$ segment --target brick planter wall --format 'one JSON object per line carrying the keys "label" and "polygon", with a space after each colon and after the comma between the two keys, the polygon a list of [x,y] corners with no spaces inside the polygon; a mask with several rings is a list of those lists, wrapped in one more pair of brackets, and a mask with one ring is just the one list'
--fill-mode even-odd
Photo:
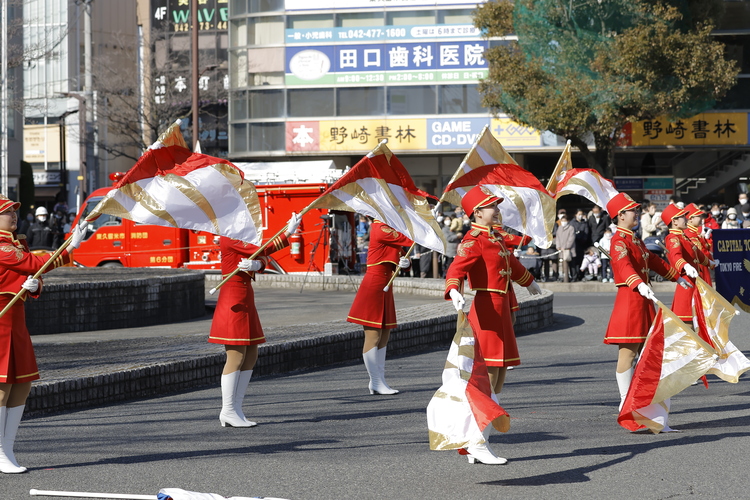
{"label": "brick planter wall", "polygon": [[100,268],[58,268],[44,276],[43,294],[37,299],[27,299],[25,304],[27,325],[31,334],[48,334],[135,327],[171,323],[196,318],[205,315],[204,275],[199,271],[176,269],[122,269]]}

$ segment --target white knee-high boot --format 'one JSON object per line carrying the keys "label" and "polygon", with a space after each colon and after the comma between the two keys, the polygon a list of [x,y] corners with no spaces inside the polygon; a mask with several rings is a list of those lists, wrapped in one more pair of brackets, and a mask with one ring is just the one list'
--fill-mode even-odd
{"label": "white knee-high boot", "polygon": [[616,372],[616,378],[620,395],[620,399],[619,410],[621,410],[628,392],[632,378],[633,374],[633,369],[632,367],[624,372]]}
{"label": "white knee-high boot", "polygon": [[[16,422],[15,415],[16,411],[11,419],[10,427],[8,424],[8,409],[5,405],[0,408],[0,472],[8,474],[21,473],[27,470],[25,467],[21,467],[14,463],[16,459],[10,460],[13,455],[12,450],[18,426],[20,422],[20,415]],[[5,436],[12,435],[12,440],[9,444]],[[21,414],[24,408],[21,407]],[[10,450],[10,456],[7,455]]]}
{"label": "white knee-high boot", "polygon": [[222,409],[219,417],[222,427],[230,426],[231,427],[250,427],[251,425],[237,414],[234,407],[235,397],[240,372],[236,371],[229,374],[223,375],[221,377]]}
{"label": "white knee-high boot", "polygon": [[387,346],[382,348],[378,348],[377,352],[378,358],[378,366],[382,382],[384,386],[387,390],[392,391],[390,394],[395,394],[399,392],[399,391],[391,388],[387,383],[385,379],[385,365]]}
{"label": "white knee-high boot", "polygon": [[381,375],[378,359],[378,347],[374,347],[368,351],[363,353],[363,358],[369,377],[370,377],[369,388],[371,394],[389,395],[398,392],[387,387],[384,382]]}
{"label": "white knee-high boot", "polygon": [[245,370],[239,372],[236,391],[234,398],[234,409],[236,414],[251,426],[257,425],[258,423],[247,420],[242,409],[244,397],[248,386],[252,376],[253,370]]}
{"label": "white knee-high boot", "polygon": [[507,459],[495,455],[495,454],[489,445],[489,436],[493,428],[491,423],[482,432],[485,441],[486,442],[480,445],[467,447],[468,456],[468,460],[470,464],[481,463],[491,465],[502,465],[507,463]]}

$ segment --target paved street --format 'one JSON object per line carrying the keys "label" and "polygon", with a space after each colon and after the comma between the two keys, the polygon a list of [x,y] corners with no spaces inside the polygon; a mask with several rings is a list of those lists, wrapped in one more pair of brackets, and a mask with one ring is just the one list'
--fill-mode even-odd
{"label": "paved street", "polygon": [[[513,418],[509,434],[491,436],[493,448],[511,461],[505,466],[470,465],[454,452],[433,452],[428,449],[425,407],[439,385],[446,352],[442,350],[390,359],[387,366],[389,383],[404,392],[391,398],[367,395],[365,371],[361,364],[339,365],[314,371],[258,378],[250,383],[244,412],[260,425],[251,429],[221,429],[217,418],[220,399],[218,387],[82,411],[31,418],[21,424],[15,455],[31,472],[19,476],[1,475],[2,499],[27,499],[29,489],[155,494],[163,486],[227,495],[272,496],[295,500],[336,499],[464,499],[637,498],[641,499],[692,498],[745,498],[749,494],[744,450],[750,445],[750,413],[746,378],[734,386],[712,377],[710,388],[692,387],[673,399],[672,426],[684,432],[656,435],[628,432],[616,425],[618,395],[614,376],[615,348],[601,343],[615,293],[593,294],[556,293],[554,326],[519,337],[523,365],[510,372],[501,402]],[[750,347],[750,317],[743,313],[732,324],[733,341],[747,353]]]}

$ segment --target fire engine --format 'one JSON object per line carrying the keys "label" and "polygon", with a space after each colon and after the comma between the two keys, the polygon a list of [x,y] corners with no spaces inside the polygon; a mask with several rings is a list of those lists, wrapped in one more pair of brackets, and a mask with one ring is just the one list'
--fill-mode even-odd
{"label": "fire engine", "polygon": [[[110,215],[103,215],[90,223],[87,237],[73,253],[75,264],[84,267],[156,267],[204,269],[220,269],[219,237],[209,233],[155,225],[145,225]],[[356,262],[356,246],[353,213],[314,209],[304,215],[298,232],[290,238],[290,246],[272,255],[267,271],[281,273],[319,272],[329,274],[353,270]],[[256,186],[261,206],[264,240],[273,236],[284,226],[293,212],[301,212],[328,187],[328,183],[302,183],[298,184],[269,184]],[[76,217],[75,224],[91,212],[111,188],[100,188],[87,197]]]}

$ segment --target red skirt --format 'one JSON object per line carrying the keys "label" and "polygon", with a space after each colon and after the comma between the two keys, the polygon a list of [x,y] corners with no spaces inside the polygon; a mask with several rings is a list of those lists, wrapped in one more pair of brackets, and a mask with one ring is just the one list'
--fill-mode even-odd
{"label": "red skirt", "polygon": [[[25,322],[25,315],[24,302],[19,299],[0,320],[0,383],[22,383],[34,381],[40,378],[32,343]],[[0,294],[0,311],[9,303],[13,296],[9,294]]]}
{"label": "red skirt", "polygon": [[511,307],[512,299],[510,295],[484,291],[477,291],[468,316],[471,325],[487,366],[513,366],[521,364],[511,317]]}
{"label": "red skirt", "polygon": [[213,319],[208,342],[226,345],[255,345],[265,343],[265,338],[254,301],[254,292],[250,281],[245,281],[241,278],[235,277],[222,286]]}
{"label": "red skirt", "polygon": [[393,275],[395,268],[392,264],[382,264],[374,266],[369,266],[361,283],[348,315],[347,321],[367,327],[379,329],[391,329],[397,326],[397,320],[392,285],[387,292],[382,291]]}
{"label": "red skirt", "polygon": [[617,292],[614,307],[604,339],[604,344],[637,343],[644,342],[655,316],[655,311],[653,303],[635,291],[626,286],[619,286]]}
{"label": "red skirt", "polygon": [[[682,320],[692,326],[693,316],[692,301],[694,290],[694,288],[690,288],[686,289],[679,285],[677,285],[675,289],[671,310]],[[691,283],[691,285],[695,286],[695,280],[684,275],[684,279]]]}

